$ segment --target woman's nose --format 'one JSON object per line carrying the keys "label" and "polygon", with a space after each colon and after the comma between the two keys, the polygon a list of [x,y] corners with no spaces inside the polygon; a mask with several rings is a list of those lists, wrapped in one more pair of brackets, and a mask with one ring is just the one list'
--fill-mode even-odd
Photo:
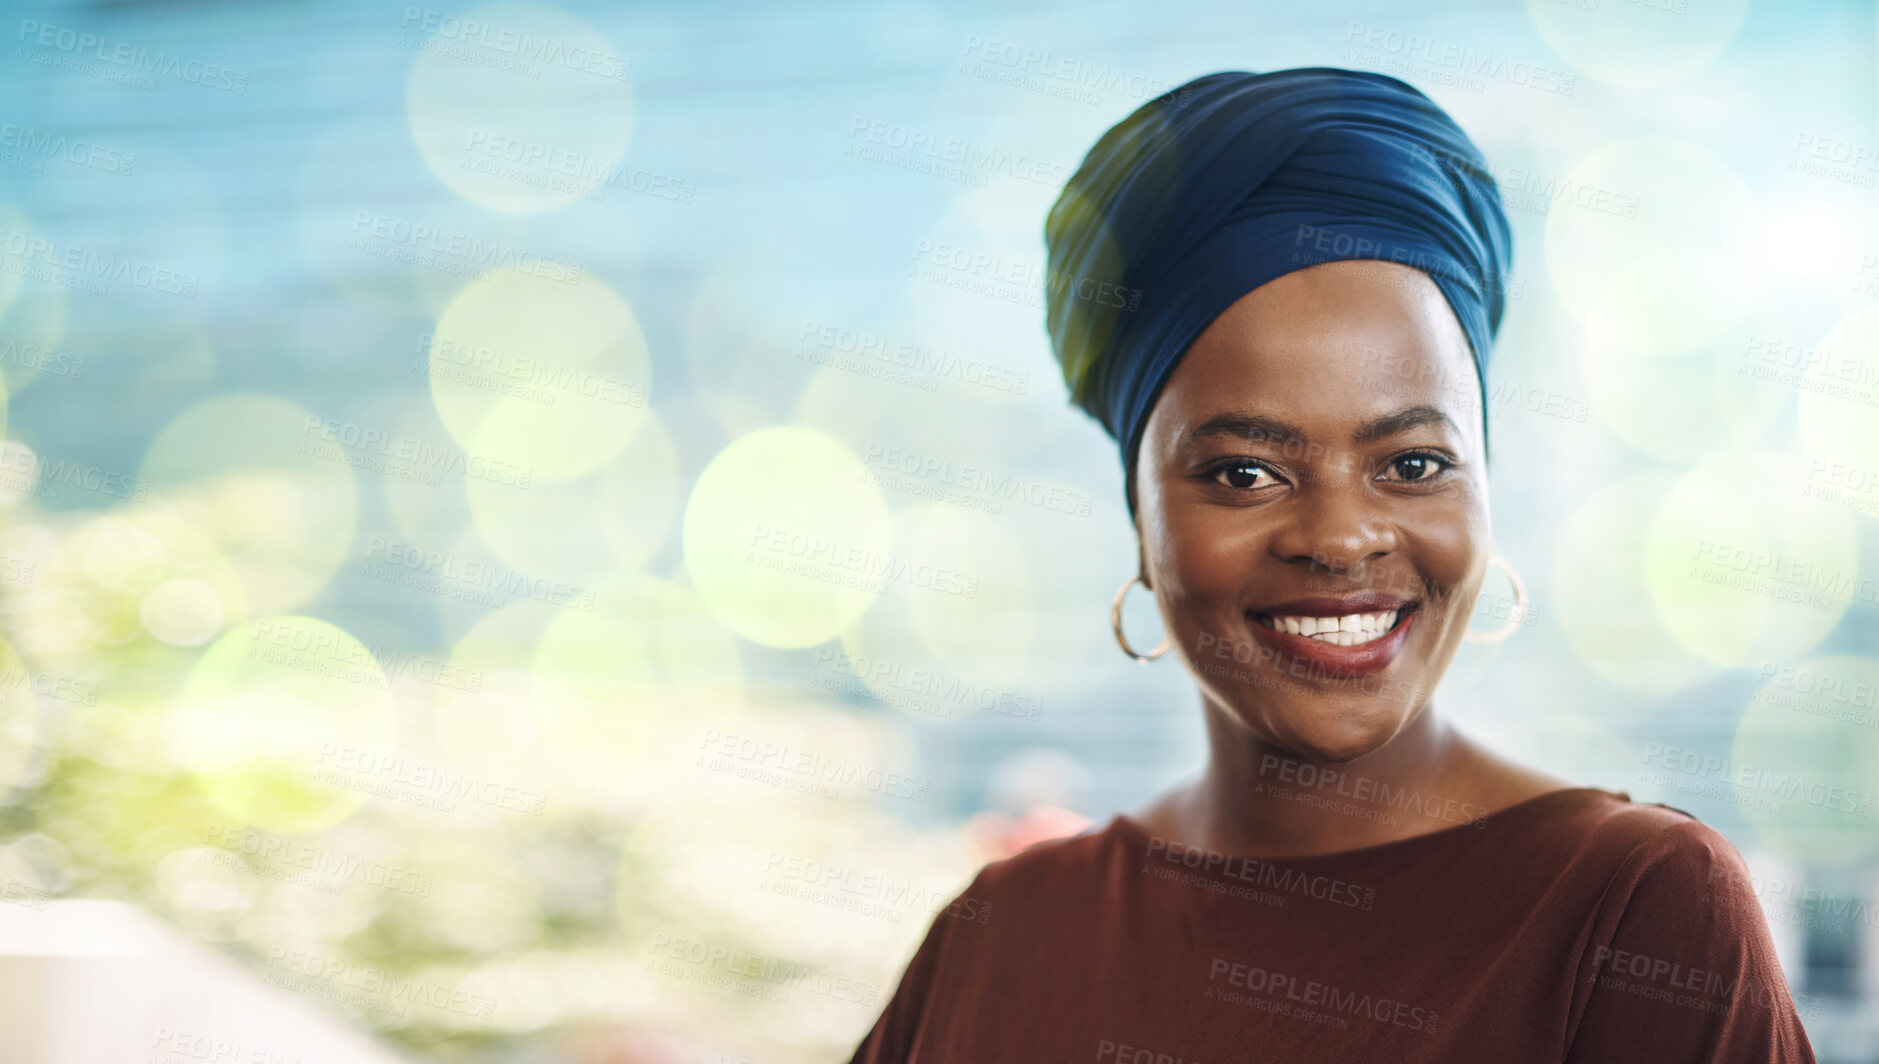
{"label": "woman's nose", "polygon": [[1359,575],[1368,562],[1397,549],[1396,529],[1379,500],[1365,486],[1321,481],[1302,486],[1285,502],[1282,513],[1277,515],[1282,523],[1272,540],[1271,550],[1280,560],[1342,575]]}

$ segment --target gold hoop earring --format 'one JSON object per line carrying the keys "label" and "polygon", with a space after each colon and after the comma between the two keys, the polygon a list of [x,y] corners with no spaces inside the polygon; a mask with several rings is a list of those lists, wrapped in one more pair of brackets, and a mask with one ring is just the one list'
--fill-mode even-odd
{"label": "gold hoop earring", "polygon": [[1125,581],[1116,595],[1112,607],[1112,626],[1117,642],[1125,652],[1139,663],[1144,664],[1157,659],[1169,649],[1169,639],[1165,637],[1153,652],[1145,656],[1137,653],[1132,649],[1123,634],[1121,624],[1121,613],[1124,597],[1132,584],[1142,579],[1138,573]]}
{"label": "gold hoop earring", "polygon": [[1464,639],[1469,642],[1490,643],[1503,641],[1521,626],[1526,613],[1527,595],[1524,584],[1516,570],[1507,560],[1498,554],[1492,554],[1489,560],[1489,566],[1498,566],[1505,570],[1515,593],[1515,601],[1507,621],[1501,628],[1486,632],[1478,632],[1470,628],[1464,628]]}

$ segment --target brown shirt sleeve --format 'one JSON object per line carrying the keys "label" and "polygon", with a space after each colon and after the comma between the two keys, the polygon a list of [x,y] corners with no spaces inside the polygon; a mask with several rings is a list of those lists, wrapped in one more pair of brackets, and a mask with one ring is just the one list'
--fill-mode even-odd
{"label": "brown shirt sleeve", "polygon": [[1722,1064],[1816,1063],[1741,855],[1721,834],[1693,817],[1677,821],[1638,846],[1612,883],[1607,903],[1594,918],[1578,975],[1589,989],[1579,1023],[1569,1043],[1565,1064],[1718,1062]]}
{"label": "brown shirt sleeve", "polygon": [[983,872],[934,916],[923,940],[903,971],[897,986],[874,1025],[858,1045],[848,1064],[903,1064],[911,1058],[928,997],[936,978],[954,920],[949,913],[960,901],[972,895],[982,876]]}

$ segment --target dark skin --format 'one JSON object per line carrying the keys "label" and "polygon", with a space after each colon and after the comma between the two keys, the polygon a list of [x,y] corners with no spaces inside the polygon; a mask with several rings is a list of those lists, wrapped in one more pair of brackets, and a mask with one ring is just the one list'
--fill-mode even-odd
{"label": "dark skin", "polygon": [[[1137,458],[1137,524],[1144,582],[1152,589],[1172,647],[1195,676],[1202,696],[1211,756],[1202,772],[1129,815],[1154,834],[1221,853],[1269,858],[1337,853],[1443,830],[1573,783],[1504,760],[1451,727],[1428,699],[1462,642],[1492,551],[1479,388],[1466,334],[1431,278],[1398,262],[1355,260],[1322,264],[1283,275],[1243,296],[1208,326],[1179,362],[1148,420]],[[1363,678],[1337,677],[1258,649],[1249,613],[1307,595],[1341,595],[1378,590],[1420,603],[1405,646],[1382,672]],[[1200,436],[1194,430],[1229,412],[1275,419]],[[1384,423],[1387,416],[1420,408],[1423,415]],[[1339,796],[1336,803],[1300,801],[1313,794]],[[1366,424],[1384,431],[1359,443]]]}

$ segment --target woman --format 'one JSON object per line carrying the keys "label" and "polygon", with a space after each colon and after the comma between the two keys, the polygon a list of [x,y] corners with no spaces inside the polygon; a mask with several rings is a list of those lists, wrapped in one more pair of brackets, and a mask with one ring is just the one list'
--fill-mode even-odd
{"label": "woman", "polygon": [[1112,613],[1124,652],[1151,661],[1173,646],[1200,688],[1211,754],[1202,774],[1098,829],[988,864],[931,926],[855,1062],[1197,1062],[1440,1061],[1813,1061],[1740,854],[1718,833],[1686,813],[1532,771],[1493,755],[1446,724],[1428,699],[1460,645],[1492,557],[1486,476],[1485,359],[1501,318],[1512,237],[1480,152],[1437,106],[1405,83],[1376,73],[1308,68],[1203,76],[1142,107],[1100,138],[1049,215],[1049,330],[1073,398],[1119,441],[1141,552],[1139,581],[1154,593],[1169,639],[1148,655],[1133,650]]}

